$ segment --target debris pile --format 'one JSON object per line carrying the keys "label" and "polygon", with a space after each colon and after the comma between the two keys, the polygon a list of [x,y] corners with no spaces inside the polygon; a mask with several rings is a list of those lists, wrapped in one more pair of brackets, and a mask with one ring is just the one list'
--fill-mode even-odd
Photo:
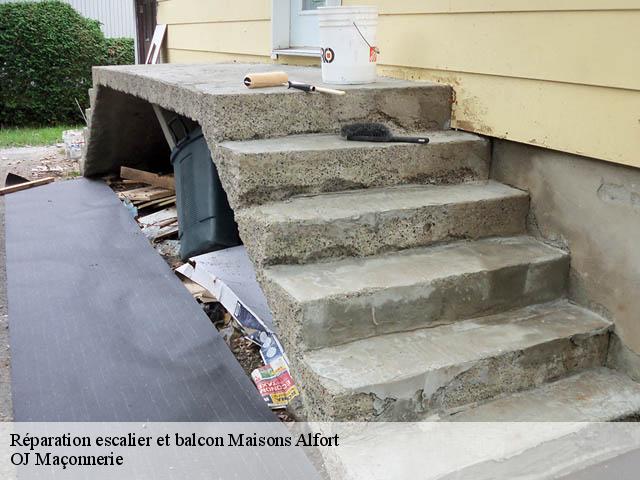
{"label": "debris pile", "polygon": [[36,179],[53,176],[56,177],[76,177],[79,173],[79,164],[77,160],[73,159],[65,159],[59,153],[54,151],[46,154],[40,159],[39,164],[31,169],[31,177]]}
{"label": "debris pile", "polygon": [[270,312],[263,294],[256,280],[252,264],[243,246],[231,248],[193,257],[186,264],[179,260],[178,219],[174,179],[173,175],[163,175],[130,168],[122,167],[119,177],[106,179],[118,196],[136,219],[143,233],[174,270],[186,288],[203,308],[243,368],[252,379],[263,398],[284,422],[292,419],[285,410],[291,400],[298,396],[299,392],[290,374],[288,359],[274,331]]}
{"label": "debris pile", "polygon": [[108,183],[129,210],[140,226],[143,233],[152,243],[156,249],[169,263],[173,268],[181,263],[178,258],[178,221],[174,178],[172,174],[163,175],[130,168],[122,167],[120,176],[107,178]]}
{"label": "debris pile", "polygon": [[[259,349],[259,353],[263,366],[251,369],[251,376],[258,390],[270,407],[275,410],[286,409],[290,401],[300,394],[289,372],[289,362],[283,348],[274,331],[266,301],[255,278],[251,264],[244,247],[239,246],[191,258],[189,262],[176,269],[176,273],[186,284],[187,288],[193,288],[192,283],[199,285],[224,307],[225,314],[221,323],[214,322],[236,356],[246,351],[246,342],[242,351],[238,351],[233,343],[234,332]],[[238,358],[247,371],[246,362]]]}

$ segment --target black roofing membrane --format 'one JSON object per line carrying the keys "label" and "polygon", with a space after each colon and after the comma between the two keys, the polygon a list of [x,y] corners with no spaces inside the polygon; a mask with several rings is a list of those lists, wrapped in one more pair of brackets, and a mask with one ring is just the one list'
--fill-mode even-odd
{"label": "black roofing membrane", "polygon": [[135,221],[107,185],[99,181],[79,179],[56,183],[9,195],[6,199],[6,250],[14,415],[16,421],[274,421],[274,417],[206,315],[143,235]]}

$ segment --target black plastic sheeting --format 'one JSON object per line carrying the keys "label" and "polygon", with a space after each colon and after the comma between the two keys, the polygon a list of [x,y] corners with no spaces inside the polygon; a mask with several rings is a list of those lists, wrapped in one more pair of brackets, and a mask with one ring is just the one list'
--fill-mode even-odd
{"label": "black plastic sheeting", "polygon": [[16,421],[272,421],[276,419],[202,310],[145,238],[133,218],[110,189],[103,182],[80,179],[57,183],[9,195],[6,210],[6,245],[14,417]]}

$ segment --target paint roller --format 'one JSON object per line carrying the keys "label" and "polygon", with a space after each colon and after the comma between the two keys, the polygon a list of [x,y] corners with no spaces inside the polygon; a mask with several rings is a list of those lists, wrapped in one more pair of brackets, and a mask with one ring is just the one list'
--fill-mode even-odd
{"label": "paint roller", "polygon": [[274,87],[279,86],[284,86],[307,92],[317,92],[338,95],[344,95],[345,91],[321,87],[309,84],[292,81],[290,81],[286,72],[267,72],[263,73],[250,73],[245,76],[244,81],[245,86],[251,89],[256,88]]}

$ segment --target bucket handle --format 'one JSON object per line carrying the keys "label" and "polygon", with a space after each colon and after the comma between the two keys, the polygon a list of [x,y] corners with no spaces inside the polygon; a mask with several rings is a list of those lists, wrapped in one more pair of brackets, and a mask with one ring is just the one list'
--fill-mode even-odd
{"label": "bucket handle", "polygon": [[367,40],[357,25],[355,21],[352,22],[352,23],[364,41],[369,47],[370,49],[374,50],[376,54],[380,54],[380,48],[376,46],[372,46]]}

